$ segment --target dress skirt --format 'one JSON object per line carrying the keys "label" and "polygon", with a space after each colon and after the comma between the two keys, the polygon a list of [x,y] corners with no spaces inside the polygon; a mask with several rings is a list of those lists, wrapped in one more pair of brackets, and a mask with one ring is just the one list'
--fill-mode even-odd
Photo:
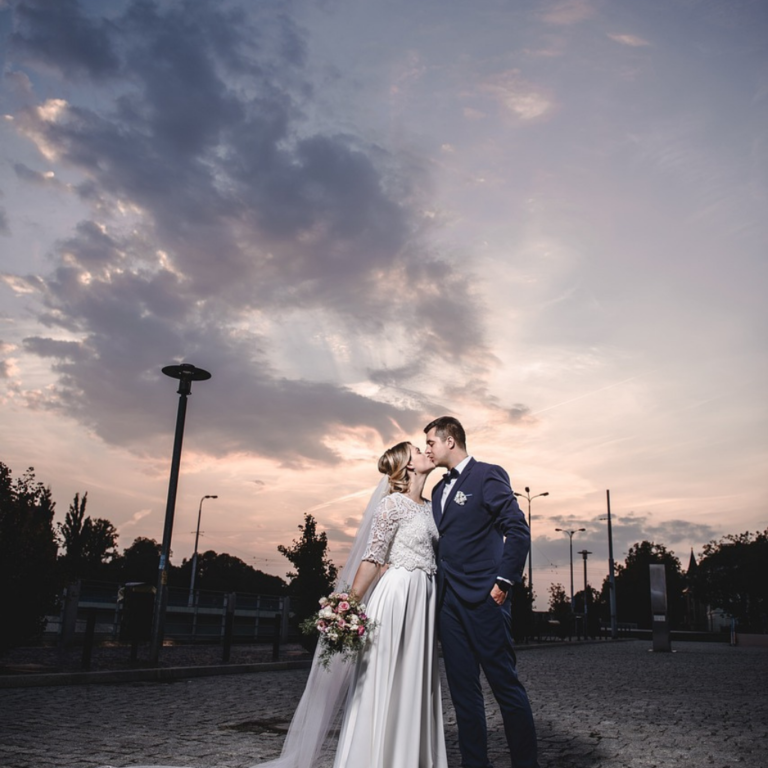
{"label": "dress skirt", "polygon": [[390,566],[379,581],[367,605],[367,613],[376,624],[368,643],[360,654],[347,699],[334,768],[447,768],[436,640],[436,581],[423,570]]}

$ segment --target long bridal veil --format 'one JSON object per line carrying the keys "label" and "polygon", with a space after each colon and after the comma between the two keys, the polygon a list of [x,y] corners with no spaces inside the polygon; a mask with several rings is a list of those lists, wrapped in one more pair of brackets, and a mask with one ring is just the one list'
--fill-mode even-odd
{"label": "long bridal veil", "polygon": [[[281,756],[275,760],[259,764],[253,768],[312,768],[341,708],[354,671],[354,663],[345,662],[338,656],[334,657],[327,668],[319,663],[320,646],[318,645],[305,689],[288,731]],[[384,476],[370,498],[349,555],[337,581],[337,588],[350,588],[368,544],[375,512],[380,502],[388,493],[389,478]],[[366,602],[374,588],[375,583],[361,599]]]}
{"label": "long bridal veil", "polygon": [[[288,730],[281,755],[278,759],[257,764],[252,768],[313,768],[343,704],[354,670],[354,664],[342,661],[339,656],[334,657],[327,668],[318,661],[321,647],[317,647],[305,689]],[[370,498],[347,560],[337,580],[337,589],[350,587],[367,547],[376,509],[383,498],[388,494],[389,478],[384,476]],[[130,768],[178,768],[177,766],[135,765]],[[362,598],[363,602],[367,601],[375,586],[375,582]]]}

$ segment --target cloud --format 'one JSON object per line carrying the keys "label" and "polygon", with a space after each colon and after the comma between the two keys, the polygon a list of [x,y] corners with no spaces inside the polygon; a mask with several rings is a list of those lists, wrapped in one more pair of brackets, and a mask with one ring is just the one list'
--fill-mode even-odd
{"label": "cloud", "polygon": [[14,163],[13,167],[16,175],[20,180],[33,184],[41,186],[59,186],[60,184],[53,171],[48,171],[42,172],[33,170],[23,163]]}
{"label": "cloud", "polygon": [[588,0],[561,0],[557,2],[550,3],[548,9],[542,13],[542,18],[546,23],[560,26],[563,25],[567,26],[579,23],[589,18],[594,15],[595,11],[594,4]]}
{"label": "cloud", "polygon": [[632,47],[643,47],[652,45],[647,41],[634,35],[624,34],[608,34],[608,37],[618,43]]}
{"label": "cloud", "polygon": [[510,112],[521,120],[528,121],[543,117],[551,112],[554,106],[550,98],[544,94],[542,90],[525,80],[518,70],[509,70],[493,77],[481,85],[480,89],[491,95]]}
{"label": "cloud", "polygon": [[[612,516],[612,529],[614,544],[614,555],[617,562],[622,562],[623,556],[633,545],[647,540],[664,546],[673,551],[685,566],[689,552],[679,550],[680,546],[688,547],[697,542],[704,543],[714,538],[719,531],[714,526],[680,519],[658,520],[648,513],[629,512]],[[550,516],[551,522],[564,529],[572,530],[583,527],[588,530],[578,534],[578,540],[586,549],[601,550],[607,546],[606,533],[606,525],[601,516],[588,518],[577,518],[571,515],[559,516]]]}
{"label": "cloud", "polygon": [[[211,4],[184,3],[174,6],[134,2],[110,21],[87,19],[78,3],[68,2],[59,15],[46,16],[43,3],[23,3],[23,55],[59,69],[93,82],[87,103],[54,97],[20,110],[13,124],[49,158],[82,176],[73,188],[93,212],[53,247],[54,271],[47,276],[4,277],[17,292],[35,292],[42,307],[38,319],[53,332],[25,339],[26,352],[49,360],[58,380],[54,390],[34,393],[34,405],[66,412],[108,441],[147,451],[166,429],[167,399],[160,396],[159,366],[184,359],[213,371],[213,382],[198,386],[220,393],[209,427],[199,426],[212,455],[246,450],[288,461],[338,461],[326,438],[337,429],[373,428],[385,441],[421,424],[425,398],[411,396],[408,383],[433,361],[487,371],[489,357],[476,301],[464,276],[423,246],[419,169],[353,134],[313,131],[304,116],[313,96],[305,75],[305,42],[288,15],[267,5],[246,15]],[[333,325],[356,381],[365,376],[375,387],[349,387],[342,376],[322,378],[307,363],[285,372],[278,338],[295,345],[294,360],[310,354],[339,355],[327,339],[302,336],[309,317],[316,330]],[[65,42],[44,53],[41,43],[57,23],[66,25]],[[27,182],[42,184],[53,178],[18,163],[15,173]],[[526,120],[545,109],[519,95],[517,112]],[[75,54],[75,39],[91,40],[98,30],[106,42]]]}
{"label": "cloud", "polygon": [[130,519],[120,525],[120,531],[123,532],[127,528],[135,525],[143,519],[148,516],[152,514],[152,509],[142,509],[132,515]]}
{"label": "cloud", "polygon": [[7,214],[4,208],[0,205],[0,235],[10,235],[10,227],[8,221]]}
{"label": "cloud", "polygon": [[119,68],[119,60],[112,46],[113,30],[107,20],[93,21],[84,15],[77,0],[22,0],[14,5],[16,29],[9,37],[13,53],[24,61],[52,68],[65,78],[84,73],[97,79],[115,75]]}

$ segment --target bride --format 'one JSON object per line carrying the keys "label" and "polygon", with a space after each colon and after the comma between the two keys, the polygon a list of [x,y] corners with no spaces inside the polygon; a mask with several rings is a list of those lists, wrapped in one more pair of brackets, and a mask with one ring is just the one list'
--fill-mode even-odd
{"label": "bride", "polygon": [[379,460],[378,469],[385,476],[371,498],[338,585],[340,589],[352,582],[352,592],[367,604],[367,613],[376,625],[355,666],[335,657],[327,670],[319,662],[319,647],[303,695],[288,732],[280,759],[259,764],[258,768],[310,768],[317,764],[323,744],[343,703],[343,720],[333,768],[447,768],[435,632],[436,617],[435,554],[437,534],[430,503],[421,497],[425,482],[435,465],[419,448],[404,441],[387,450]]}
{"label": "bride", "polygon": [[352,584],[353,594],[366,595],[375,586],[368,603],[368,614],[377,624],[368,647],[360,654],[349,689],[334,768],[391,768],[445,768],[446,762],[435,633],[437,592],[434,579],[437,532],[429,502],[422,498],[424,482],[434,466],[431,460],[416,447],[405,441],[389,449],[379,460],[378,470],[387,475],[387,495],[377,504],[366,548]]}
{"label": "bride", "polygon": [[[355,665],[335,656],[327,668],[319,662],[321,646],[316,651],[307,684],[288,731],[281,756],[253,768],[314,768],[320,764],[322,749],[342,712],[343,720],[333,768],[447,768],[435,631],[437,594],[435,579],[437,531],[429,502],[422,497],[425,480],[435,465],[419,448],[405,441],[387,450],[378,461],[378,469],[384,476],[369,502],[349,556],[339,578],[337,590],[351,585],[355,596],[367,603],[367,615],[376,624]],[[133,768],[164,768],[155,765]]]}

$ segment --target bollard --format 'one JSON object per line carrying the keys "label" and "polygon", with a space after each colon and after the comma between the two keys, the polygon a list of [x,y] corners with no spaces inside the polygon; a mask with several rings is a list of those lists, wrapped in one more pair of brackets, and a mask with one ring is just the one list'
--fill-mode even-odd
{"label": "bollard", "polygon": [[68,585],[65,590],[64,597],[59,638],[59,650],[64,651],[70,648],[73,642],[76,631],[77,617],[79,600],[80,596],[81,583],[79,580]]}
{"label": "bollard", "polygon": [[225,599],[225,610],[223,632],[222,662],[230,662],[232,640],[233,638],[234,614],[236,599],[236,593],[228,593]]}
{"label": "bollard", "polygon": [[667,611],[667,596],[665,570],[665,564],[650,564],[650,589],[651,595],[653,652],[671,652],[670,632]]}
{"label": "bollard", "polygon": [[91,666],[92,652],[94,641],[96,621],[96,609],[90,609],[87,614],[87,618],[85,634],[83,645],[81,661],[81,668],[84,670],[90,670]]}
{"label": "bollard", "polygon": [[280,645],[281,635],[282,615],[278,613],[275,613],[273,621],[274,630],[273,639],[272,661],[279,661]]}

